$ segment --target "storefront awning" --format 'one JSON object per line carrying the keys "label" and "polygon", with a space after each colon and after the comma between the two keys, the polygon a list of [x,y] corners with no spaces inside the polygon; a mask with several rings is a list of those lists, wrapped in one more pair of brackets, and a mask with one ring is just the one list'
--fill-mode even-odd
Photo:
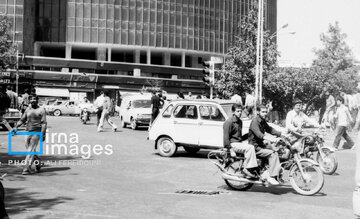
{"label": "storefront awning", "polygon": [[68,89],[56,88],[43,88],[37,87],[36,90],[36,95],[39,96],[56,97],[68,97],[70,96],[69,91]]}

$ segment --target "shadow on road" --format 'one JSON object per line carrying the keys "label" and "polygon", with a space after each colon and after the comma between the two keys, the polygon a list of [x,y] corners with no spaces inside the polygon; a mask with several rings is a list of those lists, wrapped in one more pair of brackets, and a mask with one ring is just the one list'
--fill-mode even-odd
{"label": "shadow on road", "polygon": [[[6,206],[12,206],[6,208],[10,218],[17,214],[23,213],[23,211],[27,211],[32,209],[36,209],[37,211],[50,210],[53,206],[64,203],[75,199],[67,197],[60,196],[52,198],[39,198],[43,195],[39,193],[28,192],[24,192],[22,188],[10,189],[6,189],[6,198],[5,200]],[[36,219],[44,216],[42,215],[37,215]],[[34,218],[36,217],[31,217]]]}
{"label": "shadow on road", "polygon": [[[246,191],[240,191],[234,190],[227,186],[228,185],[224,185],[217,188],[222,189],[229,191],[236,192],[244,192],[253,193],[251,192],[258,193],[269,193],[275,195],[281,195],[289,193],[297,194],[299,195],[293,188],[288,185],[273,186],[265,187],[261,185],[252,185],[254,186],[250,189]],[[321,191],[316,194],[312,196],[328,196],[324,193],[322,193]]]}

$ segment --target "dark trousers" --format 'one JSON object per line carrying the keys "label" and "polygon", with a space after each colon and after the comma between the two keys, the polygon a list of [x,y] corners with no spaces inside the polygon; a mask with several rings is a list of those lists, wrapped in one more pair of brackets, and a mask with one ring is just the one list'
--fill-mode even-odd
{"label": "dark trousers", "polygon": [[319,115],[319,119],[318,123],[321,124],[322,122],[323,117],[326,110],[326,108],[320,108]]}
{"label": "dark trousers", "polygon": [[354,143],[350,137],[347,133],[346,130],[347,132],[347,127],[343,126],[338,126],[336,132],[337,133],[333,144],[333,147],[338,148],[341,138],[341,137],[345,137],[344,138],[347,142],[349,146],[353,146]]}
{"label": "dark trousers", "polygon": [[104,110],[100,109],[97,111],[97,126],[99,126],[101,115],[102,117],[102,111]]}
{"label": "dark trousers", "polygon": [[159,108],[153,108],[152,111],[152,115],[150,123],[151,125],[156,118],[159,113]]}

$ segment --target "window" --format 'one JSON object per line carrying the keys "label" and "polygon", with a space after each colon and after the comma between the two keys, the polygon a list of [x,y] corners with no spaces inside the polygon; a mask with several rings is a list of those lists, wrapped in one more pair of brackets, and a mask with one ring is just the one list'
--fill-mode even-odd
{"label": "window", "polygon": [[165,118],[170,118],[172,110],[173,110],[174,106],[173,105],[169,105],[163,113],[162,116]]}
{"label": "window", "polygon": [[182,118],[193,119],[197,119],[198,117],[197,113],[197,109],[195,105],[180,105],[178,106],[177,106],[173,113],[175,118]]}
{"label": "window", "polygon": [[205,120],[220,121],[225,121],[225,119],[221,112],[220,111],[216,106],[200,106],[199,109],[200,117]]}

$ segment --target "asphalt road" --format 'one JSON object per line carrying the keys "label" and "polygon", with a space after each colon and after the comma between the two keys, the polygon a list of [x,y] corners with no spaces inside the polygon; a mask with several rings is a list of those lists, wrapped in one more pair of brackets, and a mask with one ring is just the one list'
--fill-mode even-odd
{"label": "asphalt road", "polygon": [[[247,192],[233,191],[226,186],[215,166],[207,160],[207,151],[201,151],[196,155],[190,155],[180,149],[175,157],[169,158],[160,157],[155,151],[153,142],[146,140],[147,129],[135,130],[119,128],[118,132],[112,132],[108,125],[103,133],[97,133],[93,117],[91,124],[82,125],[76,117],[48,117],[49,127],[48,142],[43,145],[52,145],[51,136],[56,141],[59,134],[63,132],[61,142],[72,148],[71,153],[62,151],[61,155],[47,155],[42,157],[47,164],[40,173],[27,176],[21,175],[21,165],[15,165],[16,160],[20,161],[25,157],[21,155],[8,155],[8,132],[0,132],[0,159],[2,163],[0,172],[8,174],[3,183],[6,190],[6,207],[11,218],[292,218],[352,218],[352,193],[354,186],[354,175],[355,155],[354,151],[344,150],[336,152],[339,163],[339,168],[334,176],[325,176],[325,184],[319,194],[310,197],[297,194],[289,185],[270,187],[255,186]],[[21,151],[23,147],[23,136],[14,136],[12,140],[12,151]],[[180,190],[205,191],[218,191],[218,195],[181,194],[175,192]],[[80,157],[88,155],[88,144],[93,149],[91,158],[86,161]],[[331,142],[334,136],[330,132],[326,141]],[[120,124],[117,118],[115,123]]]}

